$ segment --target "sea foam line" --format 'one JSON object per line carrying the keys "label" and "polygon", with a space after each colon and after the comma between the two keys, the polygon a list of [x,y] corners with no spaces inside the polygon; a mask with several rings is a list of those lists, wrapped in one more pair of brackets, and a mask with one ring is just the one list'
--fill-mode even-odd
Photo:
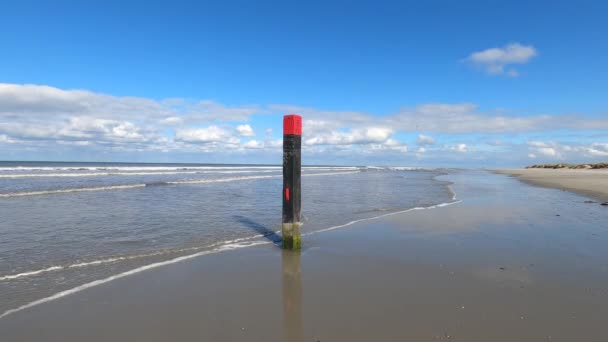
{"label": "sea foam line", "polygon": [[227,170],[250,169],[281,169],[281,166],[232,166],[234,167],[226,166],[222,167],[212,166],[163,166],[159,167],[145,166],[139,167],[103,166],[86,166],[78,167],[80,166],[66,167],[49,167],[0,167],[0,172],[6,171],[10,172],[19,171],[169,171],[184,170],[182,171],[191,170]]}
{"label": "sea foam line", "polygon": [[186,174],[190,174],[205,173],[205,171],[184,171],[166,172],[161,171],[157,172],[104,172],[82,173],[49,173],[27,174],[0,174],[0,178],[7,178],[11,179],[22,178],[58,177],[83,177],[116,176],[132,176],[155,175],[167,175]]}
{"label": "sea foam line", "polygon": [[[21,167],[0,167],[0,172],[11,172],[34,171],[177,171],[200,170],[245,170],[249,169],[264,170],[281,170],[283,166],[161,166],[157,167],[151,166],[132,167],[110,166],[90,166],[54,167]],[[317,169],[340,170],[344,170],[348,169],[353,170],[359,168],[354,166],[302,166],[303,169]]]}
{"label": "sea foam line", "polygon": [[265,244],[269,244],[272,242],[266,241],[258,241],[246,245],[240,244],[226,244],[214,250],[203,251],[189,255],[147,265],[102,279],[93,281],[55,294],[26,304],[16,308],[8,310],[0,315],[0,319],[17,312],[51,301],[79,292],[89,288],[104,284],[114,280],[155,268],[191,259],[200,256],[218,253],[224,251],[247,247],[255,246]]}
{"label": "sea foam line", "polygon": [[[136,188],[142,188],[151,185],[156,185],[152,183],[150,184],[141,183],[143,184],[118,185],[87,188],[77,188],[67,189],[21,192],[8,193],[0,194],[0,198],[5,198],[29,196],[41,195],[60,194],[65,193],[84,192],[131,189]],[[252,176],[232,177],[208,179],[192,180],[176,181],[160,182],[160,184],[176,185],[183,184],[195,184],[216,183],[238,181],[273,178],[278,178],[283,176],[281,175],[261,175],[259,176]],[[327,176],[360,173],[360,171],[348,171],[346,172],[335,172],[323,173],[303,174],[302,177],[317,176]]]}
{"label": "sea foam line", "polygon": [[23,178],[50,178],[81,177],[119,176],[136,176],[159,175],[169,175],[192,174],[224,174],[247,173],[261,173],[280,172],[281,170],[277,169],[267,170],[263,169],[261,170],[226,170],[208,171],[168,171],[146,172],[101,172],[79,173],[45,173],[23,174],[0,174],[0,178],[16,179]]}
{"label": "sea foam line", "polygon": [[[226,182],[242,180],[266,179],[271,178],[279,178],[284,176],[282,175],[262,175],[260,176],[252,176],[236,177],[226,178],[206,179],[194,180],[174,181],[170,181],[166,184],[202,184],[207,183]],[[349,174],[360,173],[360,171],[350,171],[346,172],[340,172],[320,173],[306,174],[302,174],[302,177],[321,176],[325,176],[342,175]]]}
{"label": "sea foam line", "polygon": [[18,197],[27,196],[43,195],[64,193],[83,192],[101,191],[108,190],[117,190],[126,189],[141,188],[146,186],[146,184],[133,184],[129,185],[119,185],[98,187],[88,188],[74,188],[70,189],[48,190],[42,191],[20,192],[12,193],[0,194],[0,198]]}
{"label": "sea foam line", "polygon": [[139,259],[170,254],[174,254],[203,249],[212,249],[227,244],[242,242],[262,237],[265,235],[259,234],[252,236],[214,243],[209,245],[191,247],[173,250],[166,250],[150,253],[125,256],[112,257],[104,259],[75,263],[75,264],[51,266],[47,268],[38,270],[0,276],[0,281],[10,280],[37,275],[43,273],[69,269],[86,267],[112,263],[120,261]]}
{"label": "sea foam line", "polygon": [[354,220],[344,224],[330,227],[323,229],[302,234],[300,235],[306,236],[315,234],[334,230],[350,226],[357,223],[363,222],[370,221],[386,217],[405,213],[420,210],[433,209],[447,206],[463,202],[460,200],[454,200],[452,201],[426,207],[415,207],[395,212],[388,213],[373,217],[356,220]]}
{"label": "sea foam line", "polygon": [[[151,269],[195,258],[200,256],[219,253],[225,251],[267,244],[271,244],[271,241],[257,241],[246,244],[241,244],[235,241],[249,240],[253,237],[249,237],[226,242],[215,249],[198,252],[193,254],[179,257],[172,259],[143,266],[121,273],[102,279],[93,281],[55,294],[23,305],[13,309],[9,309],[0,315],[0,319],[17,312],[48,302],[115,280],[122,278]],[[439,208],[463,202],[461,200],[457,200],[426,207],[416,207],[400,211],[363,219],[351,221],[345,224],[334,226],[316,231],[303,234],[305,236],[326,232],[350,226],[357,223],[374,220],[389,216],[406,213],[412,211]],[[254,237],[261,237],[260,234]]]}

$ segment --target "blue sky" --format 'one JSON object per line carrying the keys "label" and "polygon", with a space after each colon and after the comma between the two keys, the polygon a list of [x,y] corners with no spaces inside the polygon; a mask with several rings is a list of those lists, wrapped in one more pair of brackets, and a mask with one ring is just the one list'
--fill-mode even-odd
{"label": "blue sky", "polygon": [[17,160],[29,159],[178,162],[276,163],[280,159],[281,115],[291,111],[304,115],[305,163],[441,166],[516,166],[544,162],[608,160],[608,46],[605,2],[516,1],[284,2],[243,1],[239,2],[126,1],[92,4],[83,1],[23,2],[4,4],[0,19],[0,159]]}

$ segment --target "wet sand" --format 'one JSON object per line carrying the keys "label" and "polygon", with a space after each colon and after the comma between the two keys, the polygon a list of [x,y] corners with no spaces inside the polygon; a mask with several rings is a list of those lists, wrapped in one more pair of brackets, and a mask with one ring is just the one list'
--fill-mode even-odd
{"label": "wet sand", "polygon": [[608,202],[608,170],[560,169],[507,169],[505,170],[492,170],[497,173],[511,175],[516,177],[523,181],[536,185],[572,191],[589,196],[603,202]]}
{"label": "wet sand", "polygon": [[608,314],[608,212],[607,208],[585,202],[586,198],[569,192],[529,186],[512,178],[483,172],[461,172],[448,177],[462,202],[439,208],[409,212],[303,237],[304,247],[301,253],[282,251],[272,243],[203,256],[131,275],[49,302],[19,311],[0,319],[2,341],[392,341],[600,341],[606,338],[606,318]]}

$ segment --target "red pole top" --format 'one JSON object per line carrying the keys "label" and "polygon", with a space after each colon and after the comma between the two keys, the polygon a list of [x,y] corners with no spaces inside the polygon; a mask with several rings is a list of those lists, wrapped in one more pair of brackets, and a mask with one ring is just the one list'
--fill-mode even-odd
{"label": "red pole top", "polygon": [[286,135],[290,135],[290,134],[302,136],[302,118],[300,115],[296,114],[288,114],[284,116],[283,127],[283,134]]}

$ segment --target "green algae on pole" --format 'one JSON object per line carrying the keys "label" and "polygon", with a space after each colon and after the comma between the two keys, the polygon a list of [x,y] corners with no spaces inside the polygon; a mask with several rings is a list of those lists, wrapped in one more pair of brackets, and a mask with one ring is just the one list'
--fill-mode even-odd
{"label": "green algae on pole", "polygon": [[283,192],[282,196],[283,200],[282,215],[282,242],[283,248],[296,250],[301,248],[300,220],[301,200],[301,148],[302,120],[301,116],[294,114],[284,115],[283,126]]}

